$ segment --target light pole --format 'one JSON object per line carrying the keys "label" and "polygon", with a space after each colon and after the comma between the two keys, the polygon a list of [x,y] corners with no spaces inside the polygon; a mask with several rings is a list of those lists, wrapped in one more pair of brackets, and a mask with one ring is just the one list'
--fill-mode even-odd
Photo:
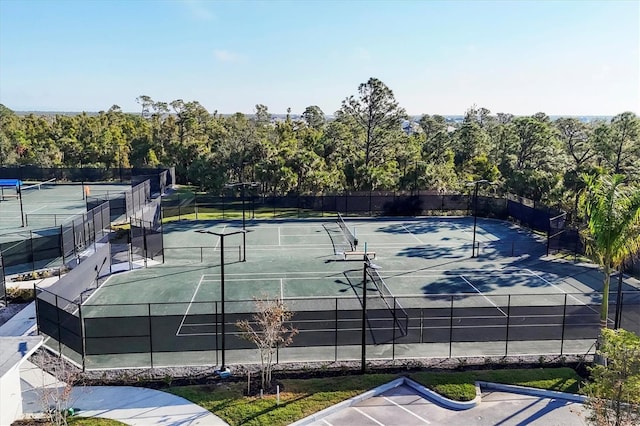
{"label": "light pole", "polygon": [[476,239],[477,217],[478,190],[480,184],[494,184],[486,179],[477,180],[472,182],[467,183],[467,186],[474,186],[474,214],[473,212],[474,218],[473,232],[472,253],[472,258],[476,258]]}
{"label": "light pole", "polygon": [[[221,277],[220,281],[221,283],[221,351],[221,370],[224,370],[225,366],[225,320],[225,278],[224,267],[225,263],[224,258],[224,237],[241,233],[244,234],[245,230],[234,231],[226,233],[224,232],[217,232],[205,230],[197,230],[196,232],[209,234],[217,236],[220,238],[221,267],[220,271]],[[246,257],[242,260],[246,261]]]}
{"label": "light pole", "polygon": [[224,186],[226,188],[234,188],[239,187],[241,188],[242,208],[242,229],[245,230],[246,228],[245,221],[246,223],[245,195],[245,188],[248,187],[254,188],[258,186],[258,182],[238,182],[236,183],[231,183]]}

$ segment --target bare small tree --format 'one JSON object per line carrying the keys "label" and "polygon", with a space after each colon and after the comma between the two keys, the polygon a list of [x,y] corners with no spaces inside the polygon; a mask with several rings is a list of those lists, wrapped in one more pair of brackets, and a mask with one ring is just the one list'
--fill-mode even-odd
{"label": "bare small tree", "polygon": [[37,390],[43,411],[46,413],[51,424],[58,426],[66,426],[70,408],[72,389],[79,376],[78,372],[60,356],[43,350],[34,356],[34,362],[53,377],[53,382],[49,382],[46,378],[46,373],[43,372],[43,382],[41,387]]}
{"label": "bare small tree", "polygon": [[272,371],[274,360],[274,356],[278,347],[285,347],[291,344],[294,336],[299,332],[296,328],[288,327],[284,324],[292,318],[293,314],[281,299],[269,300],[264,298],[255,300],[256,312],[252,317],[252,321],[247,320],[237,321],[236,325],[241,332],[243,338],[255,344],[260,352],[261,364],[261,381],[263,389],[271,389]]}

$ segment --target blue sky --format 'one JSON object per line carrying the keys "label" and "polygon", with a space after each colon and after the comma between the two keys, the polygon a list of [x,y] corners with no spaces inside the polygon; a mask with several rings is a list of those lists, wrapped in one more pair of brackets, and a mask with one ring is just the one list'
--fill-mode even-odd
{"label": "blue sky", "polygon": [[140,111],[135,98],[146,94],[156,101],[197,100],[210,111],[253,113],[255,104],[266,104],[272,113],[284,113],[289,106],[297,115],[310,105],[319,105],[327,115],[335,112],[345,97],[357,94],[357,86],[371,77],[379,78],[392,89],[398,102],[411,114],[461,114],[473,104],[493,111],[525,115],[542,111],[552,115],[613,115],[626,111],[640,112],[640,1],[632,1],[380,1],[201,1],[197,0],[111,1],[0,0],[0,103],[14,110],[103,111],[117,103],[124,111]]}

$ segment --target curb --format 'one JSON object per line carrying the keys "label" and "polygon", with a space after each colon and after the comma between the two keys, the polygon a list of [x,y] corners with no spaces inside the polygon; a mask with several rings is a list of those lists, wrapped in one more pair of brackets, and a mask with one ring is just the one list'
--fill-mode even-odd
{"label": "curb", "polygon": [[478,405],[481,401],[481,392],[479,387],[476,383],[476,395],[474,399],[470,401],[457,401],[449,399],[408,378],[404,378],[404,384],[412,388],[413,389],[425,398],[434,402],[437,404],[449,409],[460,411],[472,408]]}
{"label": "curb", "polygon": [[481,394],[478,386],[476,386],[476,397],[471,401],[456,401],[448,399],[410,379],[406,377],[400,377],[386,384],[377,387],[371,390],[357,396],[341,402],[288,425],[291,426],[306,426],[345,408],[350,407],[372,397],[374,397],[398,386],[405,385],[411,388],[425,398],[445,407],[446,408],[459,411],[472,408],[479,404],[481,399]]}
{"label": "curb", "polygon": [[554,391],[535,388],[513,385],[501,384],[489,382],[478,381],[475,386],[487,389],[508,392],[555,399],[561,399],[573,402],[582,403],[586,403],[588,398],[586,396]]}
{"label": "curb", "polygon": [[318,421],[336,412],[354,405],[365,400],[383,393],[398,386],[405,385],[411,388],[425,398],[445,408],[458,411],[467,410],[478,406],[481,402],[481,388],[499,391],[556,399],[561,399],[578,403],[586,403],[587,397],[580,395],[520,386],[502,384],[480,381],[475,381],[476,395],[474,399],[470,401],[455,401],[447,398],[406,377],[400,377],[386,384],[377,387],[371,390],[327,408],[288,425],[291,426],[306,426]]}

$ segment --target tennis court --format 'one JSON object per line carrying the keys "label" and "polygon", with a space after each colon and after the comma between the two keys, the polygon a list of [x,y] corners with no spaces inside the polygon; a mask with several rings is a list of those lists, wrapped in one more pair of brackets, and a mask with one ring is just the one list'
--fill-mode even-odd
{"label": "tennis court", "polygon": [[[545,239],[507,222],[478,219],[476,229],[477,252],[472,258],[473,218],[452,217],[448,218],[366,219],[290,219],[247,222],[247,232],[222,237],[201,231],[227,234],[240,231],[242,223],[180,221],[164,225],[164,264],[112,276],[82,306],[89,358],[88,368],[128,366],[219,363],[221,324],[226,326],[227,363],[257,362],[255,349],[236,335],[234,322],[247,317],[253,309],[253,298],[283,298],[295,314],[291,324],[301,331],[290,348],[279,350],[280,360],[297,361],[359,360],[363,304],[366,300],[367,324],[366,342],[369,359],[396,359],[431,356],[496,355],[504,352],[523,353],[588,352],[597,331],[601,276],[595,267],[546,257]],[[624,282],[625,303],[635,303],[625,314],[630,322],[638,319],[638,282],[629,279]],[[224,258],[224,307],[221,302]],[[365,268],[364,251],[370,259]],[[615,292],[617,280],[611,280]]]}
{"label": "tennis court", "polygon": [[21,190],[22,200],[21,204],[16,190],[11,188],[3,188],[0,204],[0,234],[58,226],[68,221],[76,215],[86,213],[87,209],[85,198],[87,193],[92,196],[109,196],[121,193],[132,187],[128,184],[98,183],[88,183],[84,185],[77,183],[61,183],[53,179],[47,181],[35,183],[31,182],[24,182]]}

